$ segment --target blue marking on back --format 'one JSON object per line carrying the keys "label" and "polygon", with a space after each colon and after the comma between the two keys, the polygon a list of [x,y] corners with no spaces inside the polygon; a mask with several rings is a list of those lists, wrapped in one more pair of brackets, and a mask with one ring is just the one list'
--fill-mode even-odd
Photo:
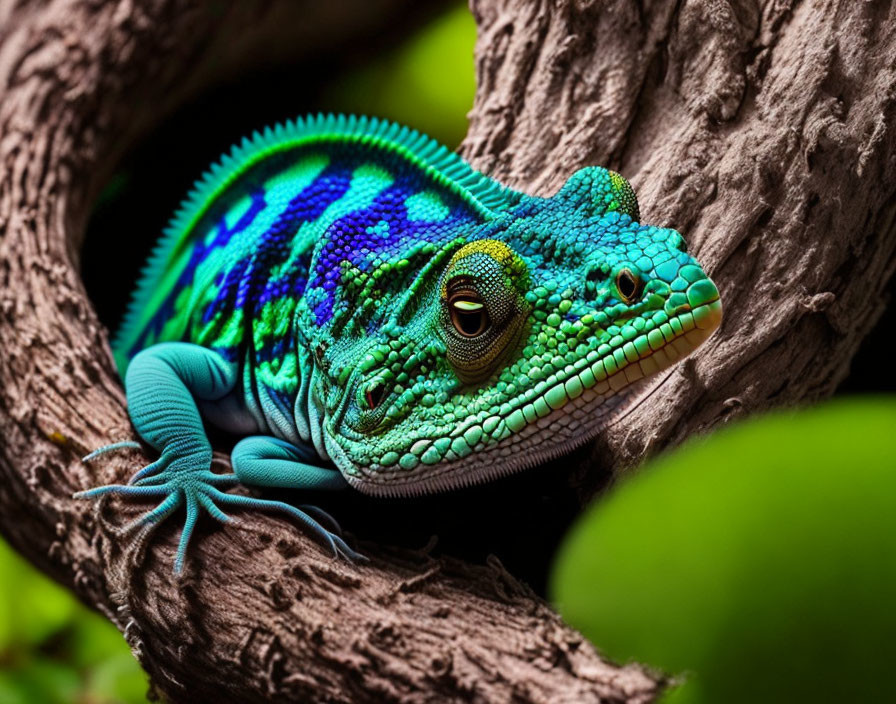
{"label": "blue marking on back", "polygon": [[335,221],[324,235],[324,243],[318,256],[313,274],[308,285],[322,290],[324,295],[311,306],[318,325],[325,325],[332,319],[337,291],[342,282],[340,275],[342,263],[346,261],[359,270],[366,273],[372,270],[376,254],[385,253],[389,261],[397,260],[404,253],[425,240],[437,245],[452,240],[464,223],[476,224],[480,221],[456,196],[448,195],[449,216],[436,223],[409,219],[406,202],[409,197],[430,188],[431,184],[421,180],[418,173],[405,168],[397,168],[391,172],[396,176],[394,182],[377,196],[369,207],[352,212]]}

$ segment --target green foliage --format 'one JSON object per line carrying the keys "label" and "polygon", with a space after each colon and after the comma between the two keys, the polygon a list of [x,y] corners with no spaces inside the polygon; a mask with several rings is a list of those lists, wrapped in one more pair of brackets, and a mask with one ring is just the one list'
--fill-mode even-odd
{"label": "green foliage", "polygon": [[476,35],[475,21],[465,3],[460,5],[428,24],[409,40],[394,51],[364,68],[335,81],[332,88],[320,101],[329,110],[372,115],[387,118],[426,133],[450,147],[458,145],[467,130],[466,113],[471,109],[475,90],[474,58],[473,53]]}
{"label": "green foliage", "polygon": [[66,590],[35,570],[0,540],[0,704],[68,704],[76,702],[93,704],[143,702],[148,687],[145,675],[131,654],[122,636],[107,620],[84,607]]}
{"label": "green foliage", "polygon": [[621,485],[582,519],[566,541],[553,574],[553,596],[562,613],[604,652],[621,662],[634,659],[686,677],[686,685],[670,692],[666,702],[707,704],[896,701],[896,683],[892,676],[896,640],[896,398],[838,401],[811,410],[771,415],[731,427],[658,460]]}

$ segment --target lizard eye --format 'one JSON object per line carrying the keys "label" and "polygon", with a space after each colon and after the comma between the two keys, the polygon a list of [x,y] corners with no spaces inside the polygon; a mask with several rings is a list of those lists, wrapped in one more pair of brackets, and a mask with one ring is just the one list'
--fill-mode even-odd
{"label": "lizard eye", "polygon": [[641,291],[641,283],[640,278],[628,269],[621,269],[616,276],[616,287],[622,300],[626,303],[631,304],[637,300]]}
{"label": "lizard eye", "polygon": [[486,239],[469,242],[454,253],[443,272],[439,282],[437,306],[433,309],[437,316],[437,329],[445,347],[445,357],[463,384],[479,383],[489,377],[507,353],[514,348],[527,319],[529,306],[524,296],[529,282],[525,262],[504,242]]}
{"label": "lizard eye", "polygon": [[490,320],[484,303],[478,293],[470,289],[463,288],[450,292],[448,305],[451,321],[458,333],[468,338],[477,337],[487,330],[490,324]]}

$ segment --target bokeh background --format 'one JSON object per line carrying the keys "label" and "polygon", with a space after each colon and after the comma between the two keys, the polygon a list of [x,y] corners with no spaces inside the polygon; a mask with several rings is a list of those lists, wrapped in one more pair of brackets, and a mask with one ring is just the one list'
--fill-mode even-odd
{"label": "bokeh background", "polygon": [[[405,40],[395,45],[384,44],[332,65],[327,57],[319,66],[277,67],[260,75],[244,76],[202,95],[170,117],[124,159],[98,200],[83,251],[82,274],[101,319],[112,328],[122,313],[138,269],[169,216],[194,180],[231,142],[259,127],[309,112],[353,112],[380,116],[412,126],[455,148],[462,140],[475,89],[473,51],[477,28],[465,4],[460,2],[429,18]],[[0,704],[145,702],[147,681],[118,631],[103,618],[82,606],[73,595],[35,571],[0,540]],[[576,508],[576,499],[552,470],[541,470],[488,487],[471,490],[461,498],[411,501],[385,512],[378,539],[394,542],[424,540],[436,524],[441,527],[440,549],[480,561],[495,552],[511,572],[527,580],[539,593],[545,593],[550,562]],[[866,341],[839,393],[843,395],[896,391],[896,382],[886,357],[885,335],[895,323],[891,309]],[[101,267],[111,246],[120,254],[123,265],[112,270]],[[499,503],[507,504],[510,494],[516,506],[497,514],[492,508]],[[422,524],[419,535],[408,536],[407,526]],[[121,223],[128,223],[128,238],[121,238]]]}

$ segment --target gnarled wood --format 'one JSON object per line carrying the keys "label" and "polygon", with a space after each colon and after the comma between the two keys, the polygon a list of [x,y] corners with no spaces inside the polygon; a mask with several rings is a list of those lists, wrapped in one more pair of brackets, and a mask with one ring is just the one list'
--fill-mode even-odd
{"label": "gnarled wood", "polygon": [[139,0],[120,4],[61,0],[50,5],[35,3],[0,7],[0,165],[0,437],[0,525],[5,536],[34,562],[105,613],[123,630],[158,691],[169,701],[258,701],[397,702],[418,701],[647,702],[657,685],[636,667],[618,668],[602,661],[593,649],[495,561],[481,567],[412,551],[363,546],[373,560],[363,567],[337,562],[289,521],[246,513],[242,525],[210,532],[192,545],[187,578],[177,584],[171,569],[176,525],[161,527],[143,554],[114,530],[146,506],[116,503],[113,511],[95,512],[90,503],[69,498],[76,490],[126,477],[147,459],[132,451],[86,466],[78,458],[98,445],[131,436],[123,395],[109,352],[106,333],[91,309],[77,271],[78,246],[92,199],[123,149],[185,97],[223,73],[277,58],[278,36],[307,52],[351,41],[408,13],[412,3],[394,0],[341,3],[342,15],[328,12],[325,5],[267,2],[223,4]]}
{"label": "gnarled wood", "polygon": [[[105,334],[84,295],[76,266],[87,213],[98,188],[122,151],[175,105],[222,74],[282,58],[280,37],[307,51],[358,37],[371,17],[386,25],[413,3],[391,0],[356,2],[335,21],[322,4],[257,1],[224,11],[218,3],[135,0],[118,4],[61,0],[0,5],[0,404],[0,530],[30,559],[103,611],[124,630],[159,691],[172,701],[415,701],[646,702],[659,688],[640,668],[611,666],[493,560],[484,566],[368,544],[370,566],[335,563],[293,525],[275,518],[243,514],[244,526],[208,532],[192,547],[188,577],[178,585],[171,574],[175,526],[162,527],[142,556],[112,530],[145,507],[121,504],[102,514],[68,497],[76,490],[128,476],[143,458],[130,452],[90,467],[78,457],[98,445],[132,436]],[[647,454],[748,410],[824,396],[841,380],[859,341],[883,309],[883,292],[894,270],[896,189],[896,18],[891,3],[706,0],[571,2],[476,0],[478,93],[463,151],[478,167],[520,188],[549,192],[579,165],[602,162],[633,180],[647,221],[679,228],[720,286],[727,314],[722,328],[696,357],[642,388],[595,445],[592,455],[577,453],[586,487]]]}
{"label": "gnarled wood", "polygon": [[575,167],[595,162],[615,169],[633,181],[645,222],[678,228],[720,289],[725,312],[721,329],[693,357],[640,387],[598,440],[585,470],[591,476],[636,464],[647,455],[747,412],[829,396],[846,375],[857,347],[885,309],[896,260],[896,7],[890,2],[770,0],[685,0],[590,2],[535,2],[472,0],[480,32],[477,54],[478,91],[463,152],[475,165],[513,185],[552,192]]}

